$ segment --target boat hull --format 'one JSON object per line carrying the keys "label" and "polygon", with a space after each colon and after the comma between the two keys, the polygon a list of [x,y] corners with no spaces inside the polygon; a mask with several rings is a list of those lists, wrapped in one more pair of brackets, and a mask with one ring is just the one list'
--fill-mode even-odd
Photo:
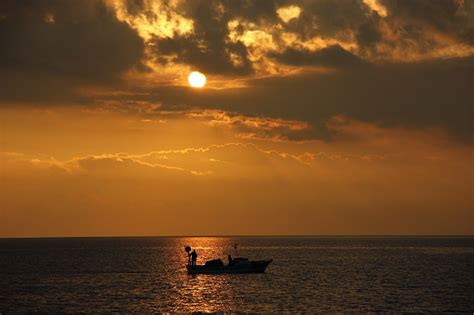
{"label": "boat hull", "polygon": [[264,273],[267,267],[272,261],[271,258],[270,260],[254,261],[250,261],[244,264],[229,265],[221,266],[213,266],[213,267],[202,265],[186,265],[187,270],[189,274],[237,274],[260,273]]}

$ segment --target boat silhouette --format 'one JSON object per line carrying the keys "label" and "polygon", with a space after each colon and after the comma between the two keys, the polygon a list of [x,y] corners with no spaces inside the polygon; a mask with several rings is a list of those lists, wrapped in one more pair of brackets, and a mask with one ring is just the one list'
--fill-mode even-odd
{"label": "boat silhouette", "polygon": [[199,265],[187,264],[186,267],[189,274],[231,274],[254,273],[264,273],[267,267],[272,261],[273,259],[252,261],[245,258],[237,258],[232,261],[234,262],[224,265],[220,259],[209,261],[203,265]]}
{"label": "boat silhouette", "polygon": [[[194,250],[191,253],[191,247],[185,245],[185,250],[188,254],[188,262],[186,266],[187,272],[190,274],[231,274],[254,273],[264,273],[269,264],[273,261],[272,259],[262,260],[257,260],[253,261],[246,258],[239,257],[234,259],[229,255],[228,256],[229,263],[226,266],[221,259],[216,259],[208,261],[202,265],[196,264],[197,254]],[[234,245],[235,250],[238,245]]]}

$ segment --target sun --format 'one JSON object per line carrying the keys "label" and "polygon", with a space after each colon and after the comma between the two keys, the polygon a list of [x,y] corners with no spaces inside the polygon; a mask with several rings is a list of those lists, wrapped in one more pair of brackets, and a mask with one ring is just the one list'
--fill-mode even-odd
{"label": "sun", "polygon": [[203,73],[196,71],[194,71],[190,73],[188,77],[188,82],[190,86],[197,88],[203,88],[206,83],[206,77]]}

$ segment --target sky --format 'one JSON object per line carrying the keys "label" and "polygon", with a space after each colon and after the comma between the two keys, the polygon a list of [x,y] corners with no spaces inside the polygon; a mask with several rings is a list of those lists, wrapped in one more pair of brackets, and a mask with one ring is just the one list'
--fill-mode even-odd
{"label": "sky", "polygon": [[[252,0],[174,0],[164,1],[142,0],[5,0],[0,2],[0,237],[214,235],[474,235],[474,149],[473,116],[474,82],[474,1],[455,0],[287,0],[268,1]],[[208,81],[202,89],[189,86],[187,78],[193,70],[206,75]]]}

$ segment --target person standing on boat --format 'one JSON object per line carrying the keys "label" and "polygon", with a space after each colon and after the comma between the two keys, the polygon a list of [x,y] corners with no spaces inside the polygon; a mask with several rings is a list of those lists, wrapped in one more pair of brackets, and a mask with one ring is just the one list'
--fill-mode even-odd
{"label": "person standing on boat", "polygon": [[228,265],[230,266],[234,265],[234,261],[229,253],[228,258]]}
{"label": "person standing on boat", "polygon": [[191,255],[192,265],[196,265],[197,257],[198,256],[195,250],[193,250],[190,255]]}

